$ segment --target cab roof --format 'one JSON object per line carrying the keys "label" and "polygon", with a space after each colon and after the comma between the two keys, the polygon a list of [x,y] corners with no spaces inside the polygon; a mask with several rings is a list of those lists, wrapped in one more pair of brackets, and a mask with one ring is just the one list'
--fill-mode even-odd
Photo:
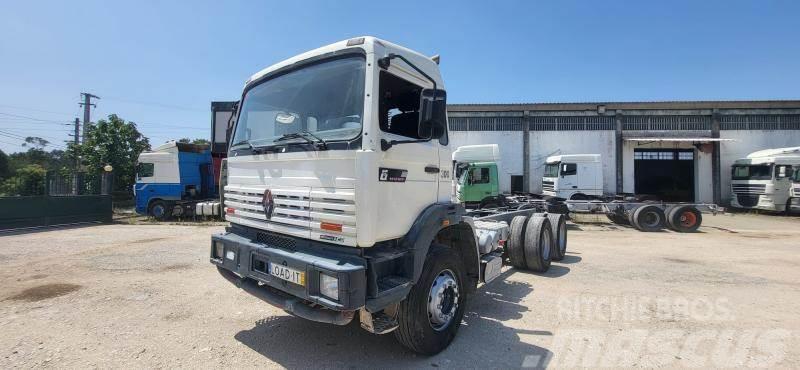
{"label": "cab roof", "polygon": [[[438,64],[429,57],[405,47],[371,36],[362,36],[340,41],[305,52],[274,64],[252,75],[246,82],[246,86],[273,72],[280,70],[313,58],[328,55],[334,55],[338,52],[354,48],[361,49],[368,55],[374,55],[377,59],[392,53],[397,54],[407,58],[435,80],[438,88],[444,89],[444,84],[439,72]],[[416,73],[402,61],[396,59],[392,61],[392,65],[416,75]]]}
{"label": "cab roof", "polygon": [[569,162],[600,162],[601,158],[601,154],[567,154],[563,155],[559,155],[547,157],[546,163]]}

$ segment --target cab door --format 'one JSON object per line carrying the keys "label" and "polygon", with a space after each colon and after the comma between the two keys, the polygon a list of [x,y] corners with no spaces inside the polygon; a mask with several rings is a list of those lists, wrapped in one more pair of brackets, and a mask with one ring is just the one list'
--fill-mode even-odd
{"label": "cab door", "polygon": [[437,202],[439,196],[440,158],[440,144],[438,140],[421,140],[418,131],[420,116],[420,103],[424,80],[400,69],[393,63],[389,69],[380,71],[378,81],[378,117],[381,141],[386,143],[393,142],[401,142],[381,151],[377,172],[378,186],[378,220],[387,220],[380,224],[376,231],[376,239],[381,240],[399,237],[405,234],[424,209]]}
{"label": "cab door", "polygon": [[576,163],[561,163],[560,168],[560,172],[559,189],[567,191],[578,189],[578,172]]}

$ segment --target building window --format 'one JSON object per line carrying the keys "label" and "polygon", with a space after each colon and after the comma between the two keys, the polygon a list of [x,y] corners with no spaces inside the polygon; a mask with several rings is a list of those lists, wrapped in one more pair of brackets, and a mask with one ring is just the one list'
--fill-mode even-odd
{"label": "building window", "polygon": [[678,155],[678,159],[681,160],[693,160],[694,158],[694,154],[695,153],[686,151],[687,152],[679,152]]}

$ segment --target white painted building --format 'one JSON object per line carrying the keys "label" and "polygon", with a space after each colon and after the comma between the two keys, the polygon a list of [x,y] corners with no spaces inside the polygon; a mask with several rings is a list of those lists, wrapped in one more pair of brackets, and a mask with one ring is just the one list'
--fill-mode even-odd
{"label": "white painted building", "polygon": [[502,159],[499,170],[501,191],[525,191],[540,193],[545,157],[558,154],[600,154],[602,158],[605,193],[653,194],[677,200],[726,204],[730,194],[730,168],[733,161],[761,149],[800,146],[800,101],[721,101],[714,102],[592,103],[520,104],[457,104],[448,106],[451,143],[456,146],[478,144],[499,144]]}

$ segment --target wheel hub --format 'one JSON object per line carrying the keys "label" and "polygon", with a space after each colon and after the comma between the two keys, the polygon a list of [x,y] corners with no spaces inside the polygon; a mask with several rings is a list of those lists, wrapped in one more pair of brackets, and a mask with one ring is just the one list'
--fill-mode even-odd
{"label": "wheel hub", "polygon": [[547,232],[543,232],[541,238],[542,247],[543,259],[547,260],[550,258],[551,240],[551,234]]}
{"label": "wheel hub", "polygon": [[649,212],[645,214],[641,223],[642,223],[649,227],[654,227],[658,226],[660,222],[660,218],[659,215],[654,212]]}
{"label": "wheel hub", "polygon": [[452,321],[458,308],[459,296],[460,296],[458,284],[451,270],[444,270],[435,278],[429,291],[428,304],[428,317],[432,328],[436,330],[441,330],[447,327]]}

